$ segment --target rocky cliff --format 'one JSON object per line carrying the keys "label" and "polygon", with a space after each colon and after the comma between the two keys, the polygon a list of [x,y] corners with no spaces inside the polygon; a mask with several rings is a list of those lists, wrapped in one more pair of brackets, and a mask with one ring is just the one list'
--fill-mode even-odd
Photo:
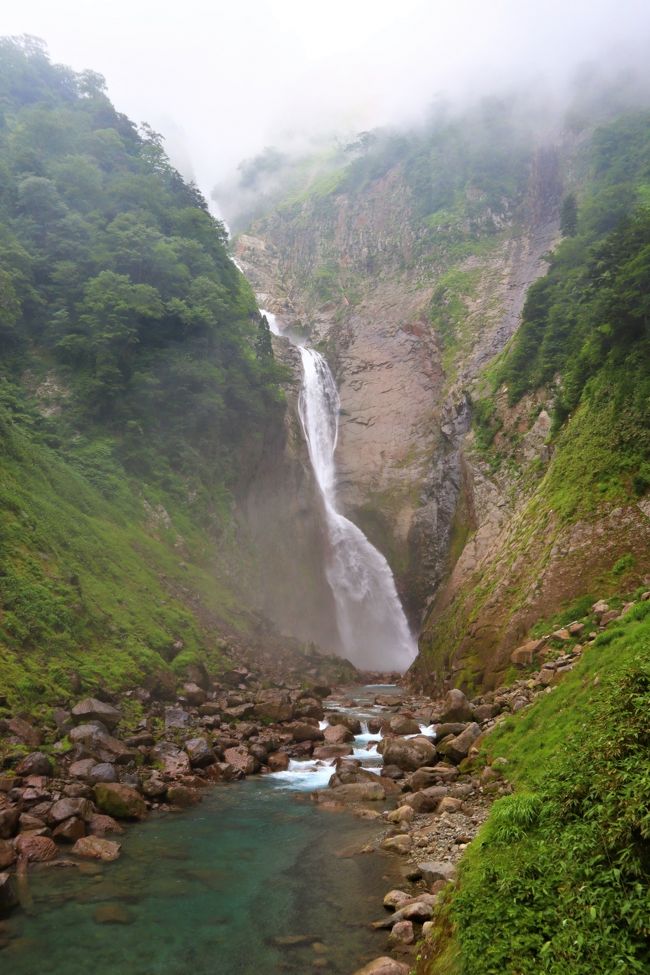
{"label": "rocky cliff", "polygon": [[[259,218],[237,244],[238,259],[266,305],[321,346],[334,368],[341,395],[341,431],[338,451],[339,495],[345,510],[388,557],[412,622],[423,625],[413,680],[425,684],[495,685],[509,674],[511,653],[540,618],[550,618],[595,592],[632,590],[649,572],[650,533],[645,480],[628,473],[644,462],[642,407],[626,405],[620,365],[612,367],[596,309],[591,325],[580,320],[596,291],[593,253],[634,209],[647,151],[647,121],[641,118],[568,131],[559,128],[552,139],[534,141],[516,157],[514,177],[494,191],[494,171],[477,162],[442,208],[424,216],[422,182],[414,179],[412,145],[360,181],[352,163],[342,175]],[[547,289],[560,289],[540,319],[534,296],[524,308],[533,283],[548,273],[550,254],[560,241],[560,210],[568,239],[552,262]],[[578,196],[581,220],[567,220]],[[634,160],[622,179],[619,156]],[[521,342],[517,333],[523,316],[527,331]]]}

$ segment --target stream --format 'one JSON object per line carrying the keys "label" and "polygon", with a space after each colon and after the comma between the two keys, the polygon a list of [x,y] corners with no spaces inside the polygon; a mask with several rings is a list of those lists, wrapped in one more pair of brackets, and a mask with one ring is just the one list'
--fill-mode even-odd
{"label": "stream", "polygon": [[[79,866],[29,870],[33,911],[14,915],[8,923],[10,940],[1,955],[2,969],[15,975],[88,975],[203,975],[275,975],[323,970],[331,975],[349,975],[367,960],[383,952],[386,934],[373,931],[369,923],[381,916],[382,893],[400,882],[399,864],[391,858],[373,854],[350,855],[377,836],[378,825],[342,812],[325,811],[309,800],[309,791],[326,786],[333,769],[329,762],[292,762],[288,770],[206,790],[201,805],[184,813],[152,815],[146,823],[130,827],[122,838],[122,857],[111,865],[84,863]],[[345,709],[363,722],[386,711],[372,704],[375,694],[391,694],[389,685],[350,689],[356,707]],[[382,760],[373,747],[379,736],[364,731],[354,742],[355,756],[379,772]],[[335,700],[327,704],[342,710]]]}

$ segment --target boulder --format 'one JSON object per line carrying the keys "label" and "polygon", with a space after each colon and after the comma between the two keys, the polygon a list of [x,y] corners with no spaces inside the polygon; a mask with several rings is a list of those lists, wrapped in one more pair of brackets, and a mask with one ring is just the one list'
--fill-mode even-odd
{"label": "boulder", "polygon": [[500,712],[501,708],[496,704],[486,704],[488,703],[475,706],[474,711],[474,717],[477,722],[483,722],[495,718]]}
{"label": "boulder", "polygon": [[154,771],[142,784],[142,791],[145,796],[150,799],[159,799],[166,795],[167,788],[167,784],[163,779],[158,772]]}
{"label": "boulder", "polygon": [[117,781],[117,773],[114,766],[110,763],[102,762],[92,766],[87,775],[87,781],[93,785],[100,783],[113,783]]}
{"label": "boulder", "polygon": [[114,729],[121,719],[121,714],[119,710],[109,704],[94,698],[86,698],[75,705],[72,710],[72,717],[79,724],[95,721],[99,721],[108,729]]}
{"label": "boulder", "polygon": [[22,833],[17,838],[15,844],[16,850],[20,857],[32,862],[45,862],[53,859],[58,853],[56,845],[51,838],[33,833]]}
{"label": "boulder", "polygon": [[291,734],[294,741],[298,742],[311,741],[324,741],[324,733],[315,725],[304,722],[293,722],[287,729]]}
{"label": "boulder", "polygon": [[8,913],[19,904],[19,899],[16,885],[13,876],[8,872],[0,872],[0,915]]}
{"label": "boulder", "polygon": [[90,835],[80,838],[74,845],[71,852],[75,855],[85,858],[100,860],[106,862],[111,862],[115,860],[120,856],[121,844],[95,835]]}
{"label": "boulder", "polygon": [[86,825],[83,820],[74,816],[58,824],[53,832],[53,838],[60,841],[74,843],[79,839],[86,835]]}
{"label": "boulder", "polygon": [[[362,728],[360,720],[356,717],[346,712],[329,711],[326,715],[330,725],[344,725],[354,735],[361,734]],[[377,731],[380,729],[377,726]]]}
{"label": "boulder", "polygon": [[93,835],[102,836],[106,833],[116,833],[120,834],[124,832],[124,828],[117,823],[117,821],[110,816],[103,814],[94,814],[88,825],[88,832]]}
{"label": "boulder", "polygon": [[415,940],[415,934],[413,922],[409,920],[403,920],[396,923],[393,927],[388,938],[389,944],[400,945],[411,945]]}
{"label": "boulder", "polygon": [[225,762],[237,770],[246,775],[254,774],[259,768],[259,761],[254,758],[243,745],[236,747],[225,749],[224,754]]}
{"label": "boulder", "polygon": [[344,725],[339,724],[326,727],[323,732],[325,742],[337,745],[348,743],[354,740],[354,734]]}
{"label": "boulder", "polygon": [[86,780],[90,771],[97,763],[95,759],[90,758],[86,758],[74,762],[70,765],[69,774],[74,778],[82,779]]}
{"label": "boulder", "polygon": [[399,714],[389,718],[388,727],[392,733],[399,736],[416,735],[420,732],[420,724],[412,718]]}
{"label": "boulder", "polygon": [[164,775],[174,778],[190,773],[191,769],[190,759],[186,752],[177,747],[176,745],[170,742],[163,741],[153,748],[151,752],[151,758],[153,762],[157,763],[161,766],[160,770]]}
{"label": "boulder", "polygon": [[7,728],[8,732],[25,744],[31,747],[38,747],[42,742],[42,735],[40,731],[29,722],[19,717],[14,717],[7,722]]}
{"label": "boulder", "polygon": [[180,729],[186,728],[190,722],[190,716],[188,712],[180,708],[169,707],[165,709],[164,721],[165,730]]}
{"label": "boulder", "polygon": [[194,738],[185,742],[185,750],[189,758],[192,767],[202,768],[215,763],[216,759],[215,753],[205,738]]}
{"label": "boulder", "polygon": [[397,910],[413,899],[411,895],[403,891],[393,889],[386,894],[383,900],[383,903],[385,907],[391,910]]}
{"label": "boulder", "polygon": [[396,853],[400,855],[405,855],[410,852],[413,844],[413,840],[409,834],[399,834],[395,836],[388,837],[381,842],[381,847],[384,851]]}
{"label": "boulder", "polygon": [[472,720],[473,714],[471,706],[464,693],[459,688],[455,688],[448,691],[444,701],[442,713],[440,717],[441,722],[459,722]]}
{"label": "boulder", "polygon": [[384,761],[387,765],[395,765],[406,771],[413,771],[423,766],[431,765],[436,756],[436,748],[427,738],[419,737],[408,739],[397,737],[395,738],[383,738],[378,745],[378,752],[383,755]]}
{"label": "boulder", "polygon": [[418,814],[434,812],[436,811],[442,799],[446,797],[449,793],[449,786],[445,785],[438,785],[429,787],[404,797],[401,801],[408,806]]}
{"label": "boulder", "polygon": [[322,792],[319,795],[325,799],[330,797],[336,801],[347,803],[351,803],[369,801],[382,801],[386,798],[386,794],[385,790],[380,782],[378,780],[340,785],[328,791],[324,796]]}
{"label": "boulder", "polygon": [[135,789],[121,783],[99,783],[94,790],[96,803],[100,810],[117,819],[143,819],[146,815],[146,806],[143,798]]}
{"label": "boulder", "polygon": [[107,729],[101,722],[94,721],[79,725],[71,730],[69,734],[70,740],[76,745],[102,762],[127,762],[131,757],[131,753],[124,743],[110,735]]}
{"label": "boulder", "polygon": [[388,814],[387,817],[388,822],[397,824],[405,822],[410,822],[414,819],[415,813],[414,809],[410,806],[406,805],[402,805]]}
{"label": "boulder", "polygon": [[418,870],[424,882],[430,886],[439,881],[450,881],[455,877],[456,871],[455,865],[447,861],[425,861],[417,865]]}
{"label": "boulder", "polygon": [[27,777],[33,775],[49,777],[53,776],[53,767],[51,759],[43,752],[38,751],[31,753],[23,758],[16,767],[16,773],[21,776]]}
{"label": "boulder", "polygon": [[472,723],[459,735],[438,745],[438,750],[442,755],[455,764],[459,764],[468,754],[471,747],[481,733],[480,726],[476,723]]}
{"label": "boulder", "polygon": [[459,773],[457,768],[452,765],[444,763],[439,763],[434,766],[425,766],[417,770],[410,775],[406,781],[409,787],[414,791],[420,790],[436,784],[451,782],[458,778]]}
{"label": "boulder", "polygon": [[173,805],[182,808],[186,808],[198,804],[201,800],[201,795],[199,791],[181,784],[176,783],[168,787],[167,794],[167,801]]}
{"label": "boulder", "polygon": [[53,803],[48,814],[48,822],[52,825],[56,825],[72,817],[78,817],[85,821],[89,821],[95,811],[92,802],[85,798],[63,798]]}
{"label": "boulder", "polygon": [[270,770],[274,772],[286,770],[288,768],[290,759],[286,753],[277,751],[272,753],[267,756],[267,764]]}
{"label": "boulder", "polygon": [[254,707],[254,715],[263,721],[274,722],[282,722],[291,720],[294,715],[294,707],[289,698],[288,692],[278,689],[265,689],[258,693]]}
{"label": "boulder", "polygon": [[395,960],[387,956],[382,956],[370,962],[362,968],[357,970],[353,975],[409,975],[410,969],[409,965]]}

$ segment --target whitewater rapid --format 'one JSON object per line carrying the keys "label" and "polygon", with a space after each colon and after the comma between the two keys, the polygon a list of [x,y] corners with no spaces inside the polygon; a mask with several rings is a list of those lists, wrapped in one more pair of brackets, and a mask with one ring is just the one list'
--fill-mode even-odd
{"label": "whitewater rapid", "polygon": [[[322,500],[327,531],[326,576],[334,598],[339,634],[344,653],[357,667],[367,670],[405,671],[414,659],[417,649],[398,596],[393,575],[385,558],[370,542],[357,526],[338,511],[336,501],[336,470],[334,458],[338,435],[340,401],[337,388],[326,360],[317,350],[294,341],[302,359],[303,379],[299,402],[299,412],[313,470]],[[277,335],[283,334],[275,315],[262,311],[267,318],[271,331]]]}

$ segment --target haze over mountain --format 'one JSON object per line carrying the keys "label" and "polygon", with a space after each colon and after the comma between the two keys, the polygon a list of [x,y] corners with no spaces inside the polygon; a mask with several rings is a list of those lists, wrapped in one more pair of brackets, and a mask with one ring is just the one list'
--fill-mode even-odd
{"label": "haze over mountain", "polygon": [[490,3],[462,0],[452,5],[426,0],[407,0],[397,5],[387,0],[334,0],[326,5],[306,4],[296,0],[246,0],[237,4],[214,4],[205,0],[161,4],[152,0],[117,0],[109,5],[88,4],[82,0],[24,0],[19,9],[3,3],[0,13],[0,35],[29,33],[45,40],[53,59],[81,70],[89,67],[105,75],[111,100],[137,122],[146,120],[165,136],[167,151],[185,177],[195,178],[206,197],[216,183],[228,178],[242,159],[255,155],[269,144],[302,152],[314,139],[351,134],[377,125],[410,123],[421,117],[435,96],[443,94],[454,102],[511,88],[543,85],[560,94],[578,66],[590,61],[611,72],[646,67],[650,27],[650,10],[644,0],[576,0],[570,4],[552,0],[542,6],[508,0]]}

